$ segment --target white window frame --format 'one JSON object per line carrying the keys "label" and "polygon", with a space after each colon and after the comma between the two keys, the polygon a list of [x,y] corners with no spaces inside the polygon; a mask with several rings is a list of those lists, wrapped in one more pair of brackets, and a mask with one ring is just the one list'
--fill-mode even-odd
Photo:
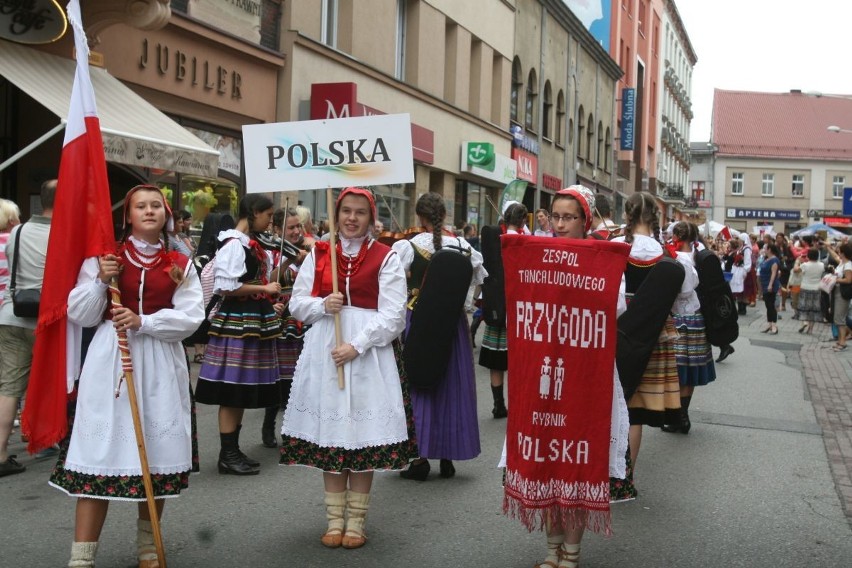
{"label": "white window frame", "polygon": [[[744,195],[744,172],[732,172],[731,177],[731,195],[736,195],[740,196]],[[738,187],[739,191],[736,190]]]}
{"label": "white window frame", "polygon": [[322,6],[321,23],[321,42],[333,48],[337,48],[338,34],[338,0],[323,0]]}
{"label": "white window frame", "polygon": [[[792,182],[791,193],[792,197],[796,198],[800,198],[804,197],[804,182],[805,178],[804,174],[794,174],[792,177]],[[796,192],[797,186],[799,187],[799,193]]]}
{"label": "white window frame", "polygon": [[832,189],[832,199],[843,199],[843,190],[846,183],[845,176],[833,176]]}
{"label": "white window frame", "polygon": [[774,174],[770,173],[762,173],[761,197],[774,197]]}

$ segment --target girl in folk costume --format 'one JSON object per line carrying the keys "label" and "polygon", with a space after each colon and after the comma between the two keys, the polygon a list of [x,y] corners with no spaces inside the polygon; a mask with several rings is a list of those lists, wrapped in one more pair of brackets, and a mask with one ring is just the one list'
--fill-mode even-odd
{"label": "girl in folk costume", "polygon": [[[556,238],[585,239],[591,228],[596,198],[591,190],[581,185],[574,185],[556,192],[551,205],[550,221]],[[567,517],[577,522],[572,527],[566,523],[561,525],[552,517],[546,522],[547,536],[547,555],[543,563],[537,564],[535,568],[575,568],[579,566],[580,546],[586,527],[581,514],[579,517],[570,515]],[[615,478],[624,478],[626,470],[625,459],[628,443],[629,418],[624,396],[615,365],[613,365],[613,401],[610,422],[609,475]],[[619,316],[626,308],[623,297],[620,293],[616,312]],[[505,447],[502,465],[505,465]]]}
{"label": "girl in folk costume", "polygon": [[675,326],[679,333],[675,341],[675,354],[680,385],[681,419],[676,423],[663,425],[662,430],[669,433],[678,432],[687,434],[691,427],[688,410],[695,387],[706,385],[715,380],[716,376],[711,347],[707,339],[704,321],[696,291],[699,282],[694,260],[695,256],[694,244],[698,239],[698,229],[694,224],[682,221],[673,225],[671,245],[667,245],[685,269],[685,278],[679,294],[673,307],[673,315]]}
{"label": "girl in folk costume", "polygon": [[[643,424],[658,427],[679,422],[680,416],[680,391],[673,339],[676,335],[672,319],[669,317],[650,356],[649,361],[636,390],[627,403],[630,415],[629,460],[627,467],[627,477],[622,480],[613,480],[612,497],[616,501],[634,498],[637,494],[631,477],[640,448]],[[659,232],[659,212],[654,197],[646,192],[637,192],[626,200],[624,214],[626,222],[624,236],[615,238],[614,242],[626,242],[632,246],[624,277],[626,298],[629,302],[651,270],[665,254],[662,246],[655,237]],[[672,310],[668,305],[666,312]]]}
{"label": "girl in folk costume", "polygon": [[[340,238],[333,251],[327,241],[319,241],[303,263],[295,283],[289,305],[293,317],[311,326],[304,338],[304,346],[296,367],[292,389],[282,425],[281,464],[309,466],[323,471],[328,526],[320,541],[327,547],[359,548],[367,541],[364,530],[374,470],[403,470],[419,454],[413,436],[413,422],[397,339],[405,327],[406,277],[397,253],[369,236],[376,218],[376,205],[371,191],[350,187],[341,192],[336,203],[337,230]],[[337,255],[339,293],[332,292],[331,254]],[[333,314],[339,314],[343,343],[336,346]],[[338,387],[338,367],[344,367],[345,388]]]}
{"label": "girl in folk costume", "polygon": [[[473,459],[481,452],[477,416],[475,378],[472,351],[466,315],[460,312],[446,376],[433,390],[413,389],[411,393],[420,457],[401,476],[407,479],[425,480],[430,470],[428,459],[440,458],[440,473],[442,477],[453,477],[455,470],[451,460]],[[482,266],[482,256],[463,239],[442,234],[442,228],[446,214],[443,198],[439,194],[431,192],[421,196],[416,205],[416,212],[425,231],[408,240],[400,240],[392,248],[399,256],[403,267],[408,275],[408,292],[420,288],[433,253],[443,248],[454,250],[469,257],[474,269],[472,285],[479,286],[488,274]]]}
{"label": "girl in folk costume", "polygon": [[734,257],[733,264],[731,268],[732,277],[730,283],[731,289],[737,302],[739,315],[746,315],[746,310],[749,300],[750,289],[746,290],[746,283],[752,270],[752,249],[746,234],[742,233],[741,237],[732,239],[730,242]]}
{"label": "girl in folk costume", "polygon": [[222,231],[217,238],[223,243],[215,258],[214,292],[225,297],[211,321],[210,338],[197,381],[196,400],[203,404],[219,405],[218,419],[221,446],[217,469],[221,474],[251,475],[259,473],[260,463],[243,454],[239,447],[239,437],[244,408],[267,408],[280,403],[280,378],[276,340],[281,334],[279,311],[284,307],[271,301],[279,295],[281,287],[278,282],[269,282],[270,264],[265,250],[249,235],[266,230],[273,215],[272,201],[263,195],[249,194],[240,200],[238,221],[235,229]]}
{"label": "girl in folk costume", "polygon": [[303,337],[308,328],[302,322],[293,317],[289,310],[289,301],[294,283],[301,265],[308,253],[308,249],[304,247],[304,237],[300,219],[296,208],[278,209],[273,216],[273,229],[276,235],[299,249],[299,258],[282,257],[278,250],[273,251],[273,265],[277,267],[272,274],[272,279],[281,284],[281,293],[278,300],[284,308],[281,314],[282,326],[282,334],[277,341],[277,348],[281,385],[281,401],[279,405],[266,408],[262,429],[262,442],[265,447],[277,448],[275,429],[275,420],[280,411],[285,410],[290,394],[295,366],[303,345]]}
{"label": "girl in folk costume", "polygon": [[[490,370],[490,381],[494,404],[492,412],[494,419],[507,418],[507,411],[504,395],[504,377],[508,367],[506,330],[505,325],[493,325],[486,323],[479,356],[478,364]],[[504,208],[502,229],[503,227],[505,234],[530,234],[525,225],[527,216],[527,210],[525,206],[519,203],[512,201]],[[502,273],[498,277],[503,278]]]}
{"label": "girl in folk costume", "polygon": [[[116,329],[126,330],[132,359],[139,410],[144,427],[148,460],[159,514],[167,497],[177,497],[187,486],[192,463],[189,373],[181,340],[190,335],[203,321],[202,294],[196,271],[187,257],[168,250],[165,228],[172,215],[158,187],[142,185],[132,188],[125,199],[123,243],[117,255],[86,259],[81,268],[76,285],[68,297],[68,322],[83,327],[97,326],[79,380],[75,418],[68,445],[63,448],[49,484],[77,498],[75,540],[69,567],[92,566],[100,534],[111,500],[138,501],[137,540],[139,567],[151,568],[158,565],[126,386],[121,386],[121,363]],[[117,276],[122,307],[110,309],[107,282]],[[69,357],[80,349],[69,349]]]}

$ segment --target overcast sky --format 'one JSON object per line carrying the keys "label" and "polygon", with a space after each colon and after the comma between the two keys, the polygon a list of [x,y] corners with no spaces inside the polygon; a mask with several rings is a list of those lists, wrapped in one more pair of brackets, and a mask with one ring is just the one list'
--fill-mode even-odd
{"label": "overcast sky", "polygon": [[[694,69],[691,95],[694,115],[690,128],[690,141],[707,141],[710,136],[713,95],[714,88],[733,90],[773,92],[787,92],[792,89],[839,94],[852,94],[852,1],[845,0],[675,0],[698,60]],[[852,116],[838,117],[835,123],[844,128],[852,128]]]}

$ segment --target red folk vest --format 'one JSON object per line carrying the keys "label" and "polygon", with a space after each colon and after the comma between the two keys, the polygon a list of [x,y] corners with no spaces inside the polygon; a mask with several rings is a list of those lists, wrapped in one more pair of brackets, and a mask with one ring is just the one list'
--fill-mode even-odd
{"label": "red folk vest", "polygon": [[[126,307],[138,315],[155,313],[160,310],[173,308],[172,297],[178,285],[169,277],[170,264],[164,263],[153,269],[145,271],[144,287],[141,291],[143,269],[136,266],[125,257],[122,270],[118,278],[122,306]],[[176,262],[178,267],[186,266],[188,259],[180,254]],[[108,307],[106,319],[111,319],[111,314]],[[140,313],[140,299],[144,312]]]}
{"label": "red folk vest", "polygon": [[[367,252],[360,267],[355,274],[348,278],[344,276],[345,263],[338,267],[338,290],[344,294],[344,305],[376,310],[378,306],[379,288],[379,275],[380,269],[387,255],[392,252],[390,247],[376,241],[370,241]],[[328,242],[318,241],[315,246],[316,265],[314,285],[311,296],[320,297],[325,297],[332,293],[330,246]]]}

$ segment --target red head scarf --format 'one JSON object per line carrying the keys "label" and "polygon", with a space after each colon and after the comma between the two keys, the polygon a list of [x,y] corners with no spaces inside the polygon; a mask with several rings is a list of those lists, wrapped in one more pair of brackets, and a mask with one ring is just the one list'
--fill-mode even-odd
{"label": "red head scarf", "polygon": [[346,195],[356,195],[366,197],[370,206],[371,224],[375,223],[377,217],[377,213],[375,199],[372,192],[364,188],[352,187],[343,188],[336,201],[335,208],[335,219],[339,219],[339,213],[342,200]]}

